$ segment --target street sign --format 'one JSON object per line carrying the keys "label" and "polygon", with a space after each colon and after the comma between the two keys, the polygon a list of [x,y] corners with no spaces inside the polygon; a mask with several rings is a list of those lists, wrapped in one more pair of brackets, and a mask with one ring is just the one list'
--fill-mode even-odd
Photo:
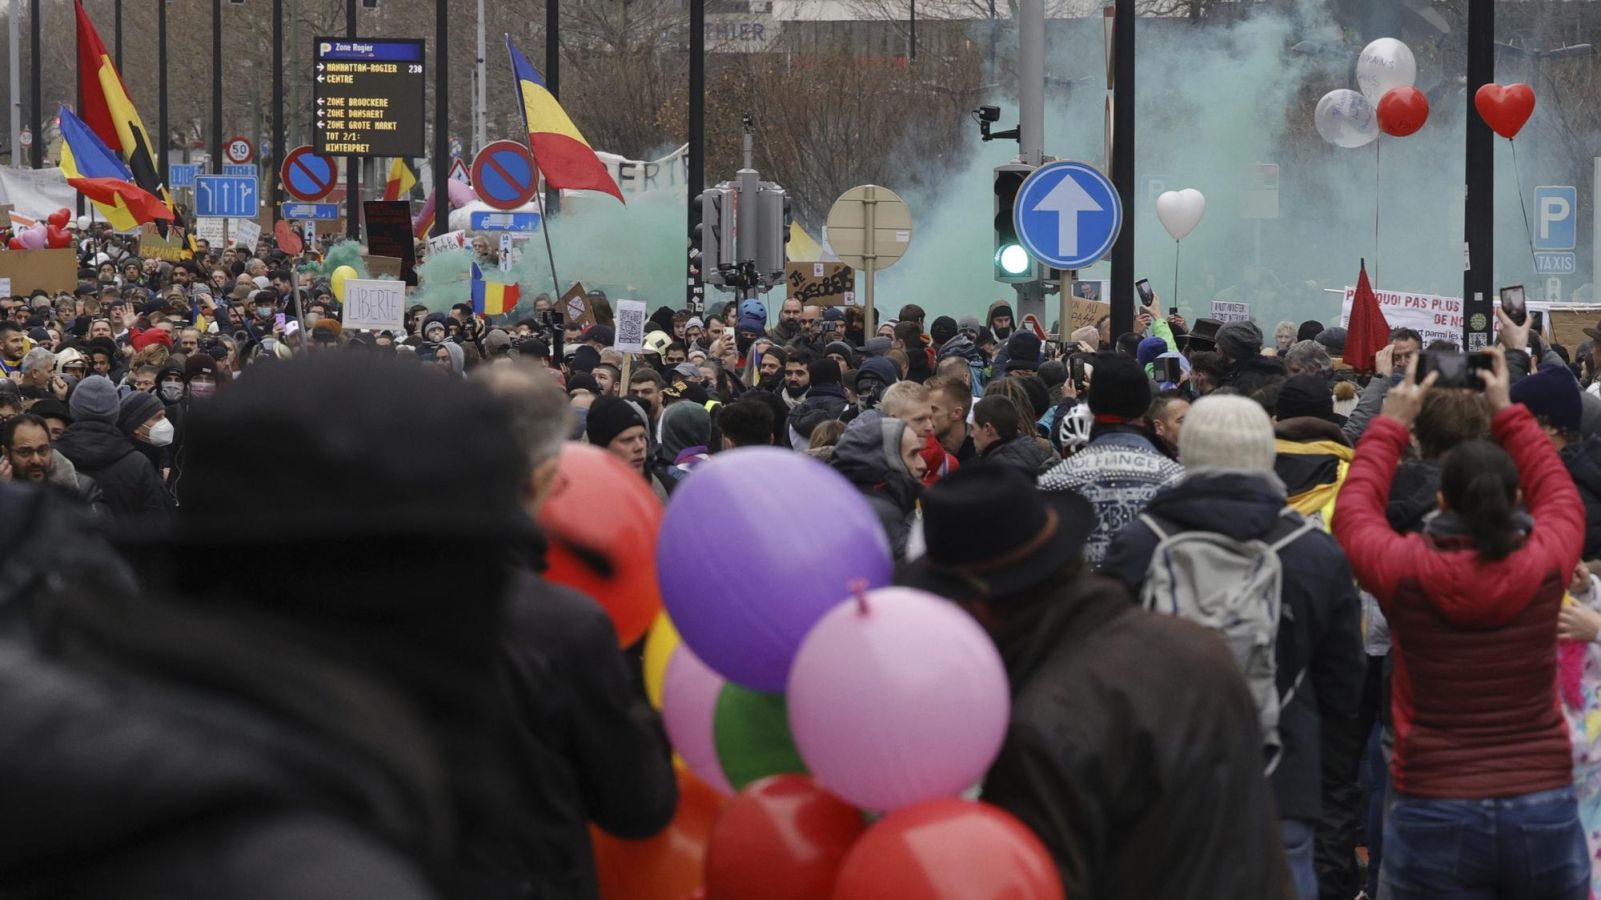
{"label": "street sign", "polygon": [[245,164],[224,163],[221,174],[233,176],[243,176],[253,178],[259,178],[258,168],[254,163]]}
{"label": "street sign", "polygon": [[21,132],[19,137],[19,141],[22,147],[30,147],[33,143],[33,136],[31,130],[25,127]]}
{"label": "street sign", "polygon": [[299,200],[310,201],[320,200],[333,190],[337,181],[337,170],[334,162],[329,158],[318,153],[310,146],[300,146],[287,153],[280,172],[280,180],[289,195]]}
{"label": "street sign", "polygon": [[890,267],[903,256],[909,246],[913,230],[909,208],[895,192],[885,187],[870,184],[856,187],[845,192],[830,209],[826,224],[828,240],[840,261],[864,273],[864,308],[866,333],[871,334],[875,328],[874,311],[874,278],[877,271]]}
{"label": "street sign", "polygon": [[448,173],[448,178],[470,186],[472,183],[466,164],[458,158],[454,160]]}
{"label": "street sign", "polygon": [[1536,274],[1543,275],[1561,275],[1576,274],[1576,256],[1572,251],[1536,251],[1534,257]]}
{"label": "street sign", "polygon": [[1148,207],[1153,205],[1159,195],[1169,190],[1173,179],[1164,175],[1150,175],[1138,177],[1138,195],[1143,205]]}
{"label": "street sign", "polygon": [[472,165],[471,182],[481,201],[497,209],[510,210],[526,205],[533,198],[538,182],[538,171],[528,147],[514,141],[502,140],[490,143],[477,154]]}
{"label": "street sign", "polygon": [[1249,166],[1246,173],[1245,189],[1242,193],[1240,217],[1247,219],[1279,219],[1279,166],[1274,163],[1260,163]]}
{"label": "street sign", "polygon": [[1122,224],[1122,208],[1117,190],[1106,176],[1092,166],[1080,162],[1062,161],[1044,165],[1027,178],[1019,189],[1014,208],[1014,219],[1019,239],[1031,256],[1044,265],[1059,269],[1078,269],[1099,261],[1113,246]]}
{"label": "street sign", "polygon": [[319,153],[371,157],[416,157],[425,155],[424,127],[425,111],[424,41],[419,39],[374,39],[320,37],[316,39],[314,101],[315,146]]}
{"label": "street sign", "polygon": [[283,218],[293,220],[326,221],[336,220],[339,216],[340,208],[338,204],[326,203],[302,202],[304,203],[286,203],[282,205]]}
{"label": "street sign", "polygon": [[224,154],[229,162],[237,164],[249,163],[253,160],[255,152],[254,146],[247,138],[240,136],[234,136],[224,146]]}
{"label": "street sign", "polygon": [[1534,251],[1570,251],[1575,249],[1577,194],[1575,186],[1536,186],[1534,194],[1535,221],[1534,226],[1533,247]]}
{"label": "street sign", "polygon": [[169,187],[174,188],[193,187],[195,179],[200,173],[201,165],[190,163],[186,164],[169,164]]}
{"label": "street sign", "polygon": [[478,231],[532,232],[538,230],[540,223],[540,214],[528,212],[507,212],[495,213],[480,211],[469,214],[469,230]]}
{"label": "street sign", "polygon": [[195,178],[195,215],[201,217],[253,218],[259,213],[258,204],[257,179],[249,177],[222,175],[203,175]]}

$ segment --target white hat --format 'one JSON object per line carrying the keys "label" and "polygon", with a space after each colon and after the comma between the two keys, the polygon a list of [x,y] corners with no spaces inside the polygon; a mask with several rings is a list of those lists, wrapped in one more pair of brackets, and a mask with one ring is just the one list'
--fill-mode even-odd
{"label": "white hat", "polygon": [[1273,470],[1276,454],[1274,429],[1268,415],[1260,404],[1243,396],[1227,395],[1212,395],[1200,399],[1192,406],[1183,423],[1179,444],[1180,461],[1186,469],[1217,468],[1269,472]]}

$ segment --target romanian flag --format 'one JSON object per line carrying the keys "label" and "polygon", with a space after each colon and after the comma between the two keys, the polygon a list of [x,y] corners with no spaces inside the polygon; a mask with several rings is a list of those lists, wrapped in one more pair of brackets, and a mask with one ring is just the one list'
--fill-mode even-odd
{"label": "romanian flag", "polygon": [[[105,144],[119,154],[131,171],[133,181],[139,188],[158,198],[172,211],[173,205],[171,198],[161,181],[156,161],[160,149],[151,140],[104,45],[93,26],[80,0],[75,0],[78,44],[78,62],[81,81],[82,119]],[[165,219],[156,222],[161,235],[166,236]]]}
{"label": "romanian flag", "polygon": [[397,157],[393,161],[388,176],[383,199],[387,201],[394,201],[407,198],[417,182],[416,178],[403,159]]}
{"label": "romanian flag", "polygon": [[171,221],[174,215],[160,200],[133,183],[133,175],[121,158],[107,147],[92,130],[67,107],[62,105],[59,112],[62,141],[60,165],[69,184],[93,202],[101,214],[119,231],[128,231],[140,224],[160,220]]}
{"label": "romanian flag", "polygon": [[472,266],[472,278],[471,285],[473,313],[481,316],[502,315],[516,307],[520,297],[520,286],[516,283],[503,283],[486,281],[479,266],[475,262]]}
{"label": "romanian flag", "polygon": [[531,152],[539,169],[550,186],[561,189],[602,191],[623,200],[615,181],[546,86],[541,76],[515,47],[508,34],[506,40],[517,84]]}

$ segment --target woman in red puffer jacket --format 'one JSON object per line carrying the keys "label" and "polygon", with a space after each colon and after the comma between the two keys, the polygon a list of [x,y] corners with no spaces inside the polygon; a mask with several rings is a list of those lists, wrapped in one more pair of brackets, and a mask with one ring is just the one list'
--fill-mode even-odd
{"label": "woman in red puffer jacket", "polygon": [[1427,520],[1423,534],[1397,535],[1384,516],[1393,472],[1410,439],[1408,428],[1436,376],[1417,386],[1412,376],[1389,392],[1382,412],[1359,444],[1337,506],[1332,526],[1361,585],[1378,599],[1391,628],[1395,654],[1392,697],[1395,743],[1391,772],[1394,799],[1384,827],[1384,878],[1396,900],[1446,896],[1481,898],[1589,898],[1588,856],[1571,781],[1572,759],[1557,689],[1556,621],[1568,578],[1580,558],[1585,512],[1570,477],[1526,407],[1510,405],[1505,355],[1497,348],[1495,370],[1482,378],[1494,415],[1491,430],[1496,442],[1472,440],[1444,456],[1439,511]]}

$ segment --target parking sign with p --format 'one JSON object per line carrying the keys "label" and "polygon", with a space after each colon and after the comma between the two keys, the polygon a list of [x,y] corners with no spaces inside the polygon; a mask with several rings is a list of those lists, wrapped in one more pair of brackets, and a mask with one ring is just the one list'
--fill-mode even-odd
{"label": "parking sign with p", "polygon": [[1534,193],[1534,228],[1533,243],[1535,251],[1570,251],[1575,249],[1577,193],[1575,186],[1537,186]]}

